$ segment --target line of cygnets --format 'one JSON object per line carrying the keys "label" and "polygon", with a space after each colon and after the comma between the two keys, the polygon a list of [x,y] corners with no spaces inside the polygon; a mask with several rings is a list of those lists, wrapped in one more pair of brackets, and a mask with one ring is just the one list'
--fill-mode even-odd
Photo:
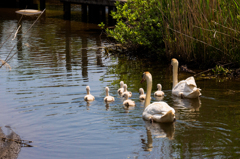
{"label": "line of cygnets", "polygon": [[[140,99],[145,100],[145,108],[142,115],[143,119],[148,120],[151,122],[155,121],[156,122],[163,122],[161,123],[171,122],[175,121],[175,110],[171,107],[165,102],[162,101],[158,102],[154,102],[150,104],[151,99],[152,83],[152,75],[148,72],[144,72],[142,78],[141,83],[145,81],[147,82],[147,90],[145,95],[144,92],[143,88],[139,88]],[[185,80],[178,82],[178,63],[177,59],[172,58],[171,64],[173,67],[173,81],[172,94],[179,97],[184,98],[197,98],[201,95],[200,90],[202,89],[197,88],[197,86],[195,80],[193,76],[190,77]],[[129,91],[127,91],[127,86],[122,80],[120,83],[120,88],[118,89],[118,93],[123,97],[125,98],[123,105],[127,106],[127,107],[136,105],[135,102],[128,98],[132,96],[132,93]],[[93,95],[90,94],[90,87],[86,85],[87,94],[84,98],[84,100],[88,101],[92,101],[95,99]],[[114,97],[109,95],[109,88],[107,87],[105,88],[106,92],[106,96],[104,99],[105,102],[111,102],[115,100]],[[154,93],[154,96],[158,96],[159,97],[164,96],[164,92],[161,90],[162,88],[161,84],[157,84],[158,89],[159,90]]]}
{"label": "line of cygnets", "polygon": [[[128,106],[126,107],[132,106],[136,106],[135,102],[128,98],[132,97],[132,92],[128,91],[127,88],[127,84],[123,84],[125,83],[122,81],[120,83],[120,87],[117,92],[120,96],[125,98],[123,105]],[[114,97],[109,95],[109,87],[105,87],[106,95],[104,99],[105,102],[111,102],[115,101],[115,99]],[[94,96],[90,94],[90,87],[88,86],[86,86],[87,95],[84,98],[85,101],[91,101],[95,100],[95,98]],[[164,92],[162,90],[162,86],[161,84],[157,84],[157,86],[158,90],[154,93],[154,96],[161,97],[165,96],[164,95]],[[146,98],[146,94],[144,94],[144,90],[143,88],[139,88],[139,99],[141,100],[145,100]]]}

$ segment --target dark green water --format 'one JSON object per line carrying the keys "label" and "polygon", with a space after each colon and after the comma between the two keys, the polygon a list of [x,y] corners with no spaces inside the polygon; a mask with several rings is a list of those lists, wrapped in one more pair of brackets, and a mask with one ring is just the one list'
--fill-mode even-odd
{"label": "dark green water", "polygon": [[[98,38],[101,32],[96,24],[83,23],[75,19],[68,21],[61,19],[63,11],[48,10],[44,18],[42,17],[15,47],[16,42],[30,26],[36,18],[26,18],[21,22],[22,27],[16,39],[8,41],[0,50],[0,58],[4,59],[14,46],[13,52],[18,52],[10,62],[12,70],[8,71],[4,67],[0,69],[0,126],[6,134],[10,132],[9,127],[23,139],[33,141],[32,147],[22,147],[18,155],[21,159],[32,158],[136,158],[239,158],[240,154],[240,88],[239,81],[203,80],[196,80],[197,85],[203,90],[200,99],[193,100],[176,98],[171,95],[172,79],[171,69],[167,66],[160,63],[152,63],[146,60],[141,60],[124,56],[106,56],[104,50],[97,48],[110,44],[104,39]],[[157,90],[157,83],[161,83],[165,94],[163,100],[176,110],[176,121],[172,124],[161,124],[145,122],[141,117],[144,108],[138,97],[138,88],[143,87],[146,91],[146,84],[140,84],[143,71],[150,71],[153,77],[153,92]],[[15,14],[14,9],[1,9],[1,15],[0,24],[0,42],[2,43],[16,26],[20,16]],[[136,102],[136,107],[129,110],[123,109],[123,99],[118,96],[117,91],[121,80],[128,84],[128,89],[134,93],[131,99]],[[86,93],[85,88],[88,84],[91,88],[91,92],[96,98],[95,102],[87,103],[82,99]],[[110,95],[114,96],[116,101],[109,104],[104,104],[105,90],[106,85],[110,88]],[[179,73],[179,80],[187,78],[190,74]],[[152,96],[152,101],[159,100]]]}

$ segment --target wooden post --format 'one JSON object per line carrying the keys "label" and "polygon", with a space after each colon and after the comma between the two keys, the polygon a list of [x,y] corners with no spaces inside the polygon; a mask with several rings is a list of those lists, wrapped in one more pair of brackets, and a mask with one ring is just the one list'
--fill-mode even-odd
{"label": "wooden post", "polygon": [[64,18],[66,20],[70,20],[71,18],[71,3],[67,2],[63,2]]}
{"label": "wooden post", "polygon": [[88,12],[89,22],[96,23],[100,22],[99,21],[99,15],[100,17],[99,12],[99,6],[95,5],[88,5]]}
{"label": "wooden post", "polygon": [[106,7],[104,6],[99,6],[100,8],[100,18],[99,16],[100,22],[99,20],[100,24],[102,22],[106,23]]}
{"label": "wooden post", "polygon": [[66,40],[66,44],[65,47],[66,45],[65,51],[66,49],[66,67],[67,71],[71,71],[72,70],[71,63],[71,57],[72,59],[71,54],[71,21],[66,21],[66,26],[65,24],[66,28],[66,31],[65,36]]}
{"label": "wooden post", "polygon": [[87,22],[87,16],[88,18],[87,11],[87,5],[85,4],[81,4],[81,11],[82,17],[81,15],[82,19],[82,22]]}
{"label": "wooden post", "polygon": [[45,2],[46,4],[46,0],[40,0],[40,10],[44,10],[46,7]]}

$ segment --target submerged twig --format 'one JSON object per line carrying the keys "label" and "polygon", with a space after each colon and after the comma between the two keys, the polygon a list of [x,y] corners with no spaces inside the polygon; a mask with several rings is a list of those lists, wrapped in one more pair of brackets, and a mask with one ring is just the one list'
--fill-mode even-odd
{"label": "submerged twig", "polygon": [[8,71],[11,71],[11,66],[7,63],[5,63],[7,62],[1,59],[0,60],[2,63],[3,66],[4,64],[6,68],[10,70]]}
{"label": "submerged twig", "polygon": [[33,146],[28,144],[28,143],[32,143],[32,141],[25,140],[15,139],[3,137],[0,137],[1,140],[5,142],[14,142],[21,145],[23,147],[33,147]]}
{"label": "submerged twig", "polygon": [[12,40],[14,40],[15,39],[19,29],[20,29],[21,25],[20,24],[16,31]]}

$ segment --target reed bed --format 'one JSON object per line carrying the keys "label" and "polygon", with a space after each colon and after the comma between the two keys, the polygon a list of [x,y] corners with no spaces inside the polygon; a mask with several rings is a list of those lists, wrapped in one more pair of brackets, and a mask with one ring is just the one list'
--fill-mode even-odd
{"label": "reed bed", "polygon": [[165,49],[167,57],[176,57],[184,61],[194,61],[203,64],[208,64],[219,62],[235,62],[240,63],[240,5],[238,1],[234,0],[164,0],[159,2],[158,8],[162,16],[164,29],[163,38],[165,45]]}

